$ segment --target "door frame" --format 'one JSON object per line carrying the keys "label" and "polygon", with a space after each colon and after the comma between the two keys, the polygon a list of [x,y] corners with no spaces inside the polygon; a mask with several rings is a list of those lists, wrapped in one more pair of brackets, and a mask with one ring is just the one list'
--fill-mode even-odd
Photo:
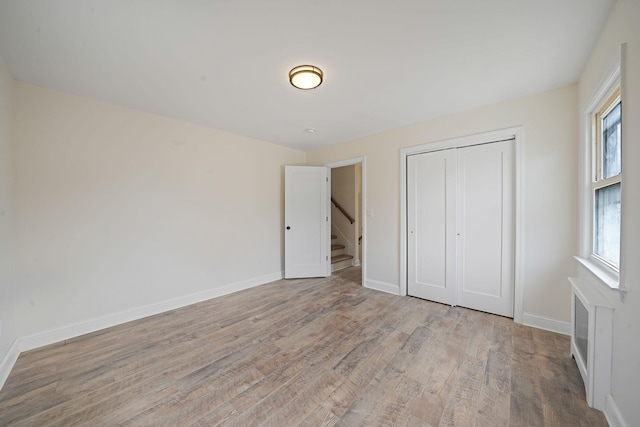
{"label": "door frame", "polygon": [[406,296],[408,287],[407,280],[408,275],[407,271],[408,265],[407,254],[408,250],[407,207],[407,156],[424,153],[514,139],[514,173],[515,177],[514,188],[515,192],[514,197],[514,216],[515,224],[514,235],[515,239],[514,246],[515,251],[514,258],[514,323],[523,324],[524,283],[523,266],[524,211],[523,196],[524,169],[523,156],[524,134],[523,127],[519,126],[495,131],[438,141],[400,149],[400,261],[400,295]]}
{"label": "door frame", "polygon": [[[361,278],[361,286],[366,287],[366,268],[367,264],[366,261],[367,257],[366,242],[366,181],[366,156],[363,156],[334,162],[325,163],[324,166],[331,169],[359,164],[361,164],[361,181],[362,185],[361,192],[362,205],[360,213],[361,226],[362,230],[361,252],[361,256],[360,260],[362,277]],[[329,204],[329,214],[331,211],[330,202]]]}

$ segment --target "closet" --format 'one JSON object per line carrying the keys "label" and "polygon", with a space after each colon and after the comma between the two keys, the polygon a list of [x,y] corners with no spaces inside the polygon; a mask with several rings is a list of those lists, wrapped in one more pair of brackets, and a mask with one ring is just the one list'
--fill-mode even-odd
{"label": "closet", "polygon": [[514,311],[514,139],[503,141],[415,154],[407,156],[407,289],[409,295],[451,305],[457,305],[513,318]]}

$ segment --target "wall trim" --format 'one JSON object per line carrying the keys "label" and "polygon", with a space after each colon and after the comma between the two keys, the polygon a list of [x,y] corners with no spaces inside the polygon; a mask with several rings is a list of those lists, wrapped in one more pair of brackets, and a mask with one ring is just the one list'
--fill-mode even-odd
{"label": "wall trim", "polygon": [[52,344],[131,321],[140,319],[211,299],[248,289],[282,279],[284,275],[282,271],[272,273],[200,292],[160,302],[67,325],[57,328],[18,338],[14,342],[0,364],[0,388],[2,387],[21,352]]}
{"label": "wall trim", "polygon": [[385,292],[395,295],[400,295],[400,290],[398,285],[396,284],[379,281],[370,279],[366,279],[363,286],[369,289]]}
{"label": "wall trim", "polygon": [[558,333],[565,335],[571,335],[572,328],[572,324],[569,322],[565,322],[549,318],[528,313],[523,313],[522,317],[523,319],[523,325]]}
{"label": "wall trim", "polygon": [[607,421],[610,427],[627,427],[630,425],[624,419],[621,412],[616,404],[612,394],[608,394],[605,399],[605,404],[604,413]]}
{"label": "wall trim", "polygon": [[19,340],[20,339],[16,338],[1,361],[0,362],[0,390],[1,390],[18,358],[21,352],[19,344]]}
{"label": "wall trim", "polygon": [[[586,102],[580,108],[580,142],[578,147],[579,163],[579,230],[579,250],[578,255],[582,258],[586,259],[590,258],[592,251],[592,216],[593,204],[591,192],[593,167],[592,150],[593,136],[592,115],[596,113],[601,104],[608,98],[617,85],[622,85],[623,51],[624,44],[616,54],[606,71]],[[623,115],[622,128],[623,135],[626,134],[627,121]],[[624,103],[623,93],[621,89],[621,99]]]}
{"label": "wall trim", "polygon": [[103,329],[168,311],[229,294],[261,285],[283,278],[283,273],[280,271],[200,292],[136,308],[67,325],[54,329],[19,338],[21,352],[29,350],[76,337]]}

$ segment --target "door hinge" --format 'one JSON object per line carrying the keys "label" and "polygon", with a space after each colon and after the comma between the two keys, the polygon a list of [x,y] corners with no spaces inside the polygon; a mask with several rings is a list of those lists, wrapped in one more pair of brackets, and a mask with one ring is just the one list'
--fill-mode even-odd
{"label": "door hinge", "polygon": [[328,215],[326,218],[326,222],[328,222]]}
{"label": "door hinge", "polygon": [[326,261],[328,261],[328,256],[326,256]]}
{"label": "door hinge", "polygon": [[327,183],[328,183],[328,177],[325,178]]}

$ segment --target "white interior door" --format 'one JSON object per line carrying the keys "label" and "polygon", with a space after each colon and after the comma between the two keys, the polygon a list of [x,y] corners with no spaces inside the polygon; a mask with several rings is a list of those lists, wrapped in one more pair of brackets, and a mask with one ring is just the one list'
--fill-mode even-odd
{"label": "white interior door", "polygon": [[514,257],[513,144],[511,140],[458,149],[458,247],[458,305],[509,317],[513,317],[514,285]]}
{"label": "white interior door", "polygon": [[329,196],[329,169],[325,167],[293,166],[285,166],[285,278],[326,277],[330,275],[329,245],[330,239]]}
{"label": "white interior door", "polygon": [[422,298],[455,306],[456,290],[455,286],[456,230],[455,196],[456,186],[456,161],[455,150],[445,150],[409,156],[407,160],[407,177],[408,273],[408,294]]}
{"label": "white interior door", "polygon": [[480,145],[412,155],[407,158],[407,276],[408,294],[414,296],[452,305],[459,305],[513,318],[514,284],[514,257],[513,140]]}

